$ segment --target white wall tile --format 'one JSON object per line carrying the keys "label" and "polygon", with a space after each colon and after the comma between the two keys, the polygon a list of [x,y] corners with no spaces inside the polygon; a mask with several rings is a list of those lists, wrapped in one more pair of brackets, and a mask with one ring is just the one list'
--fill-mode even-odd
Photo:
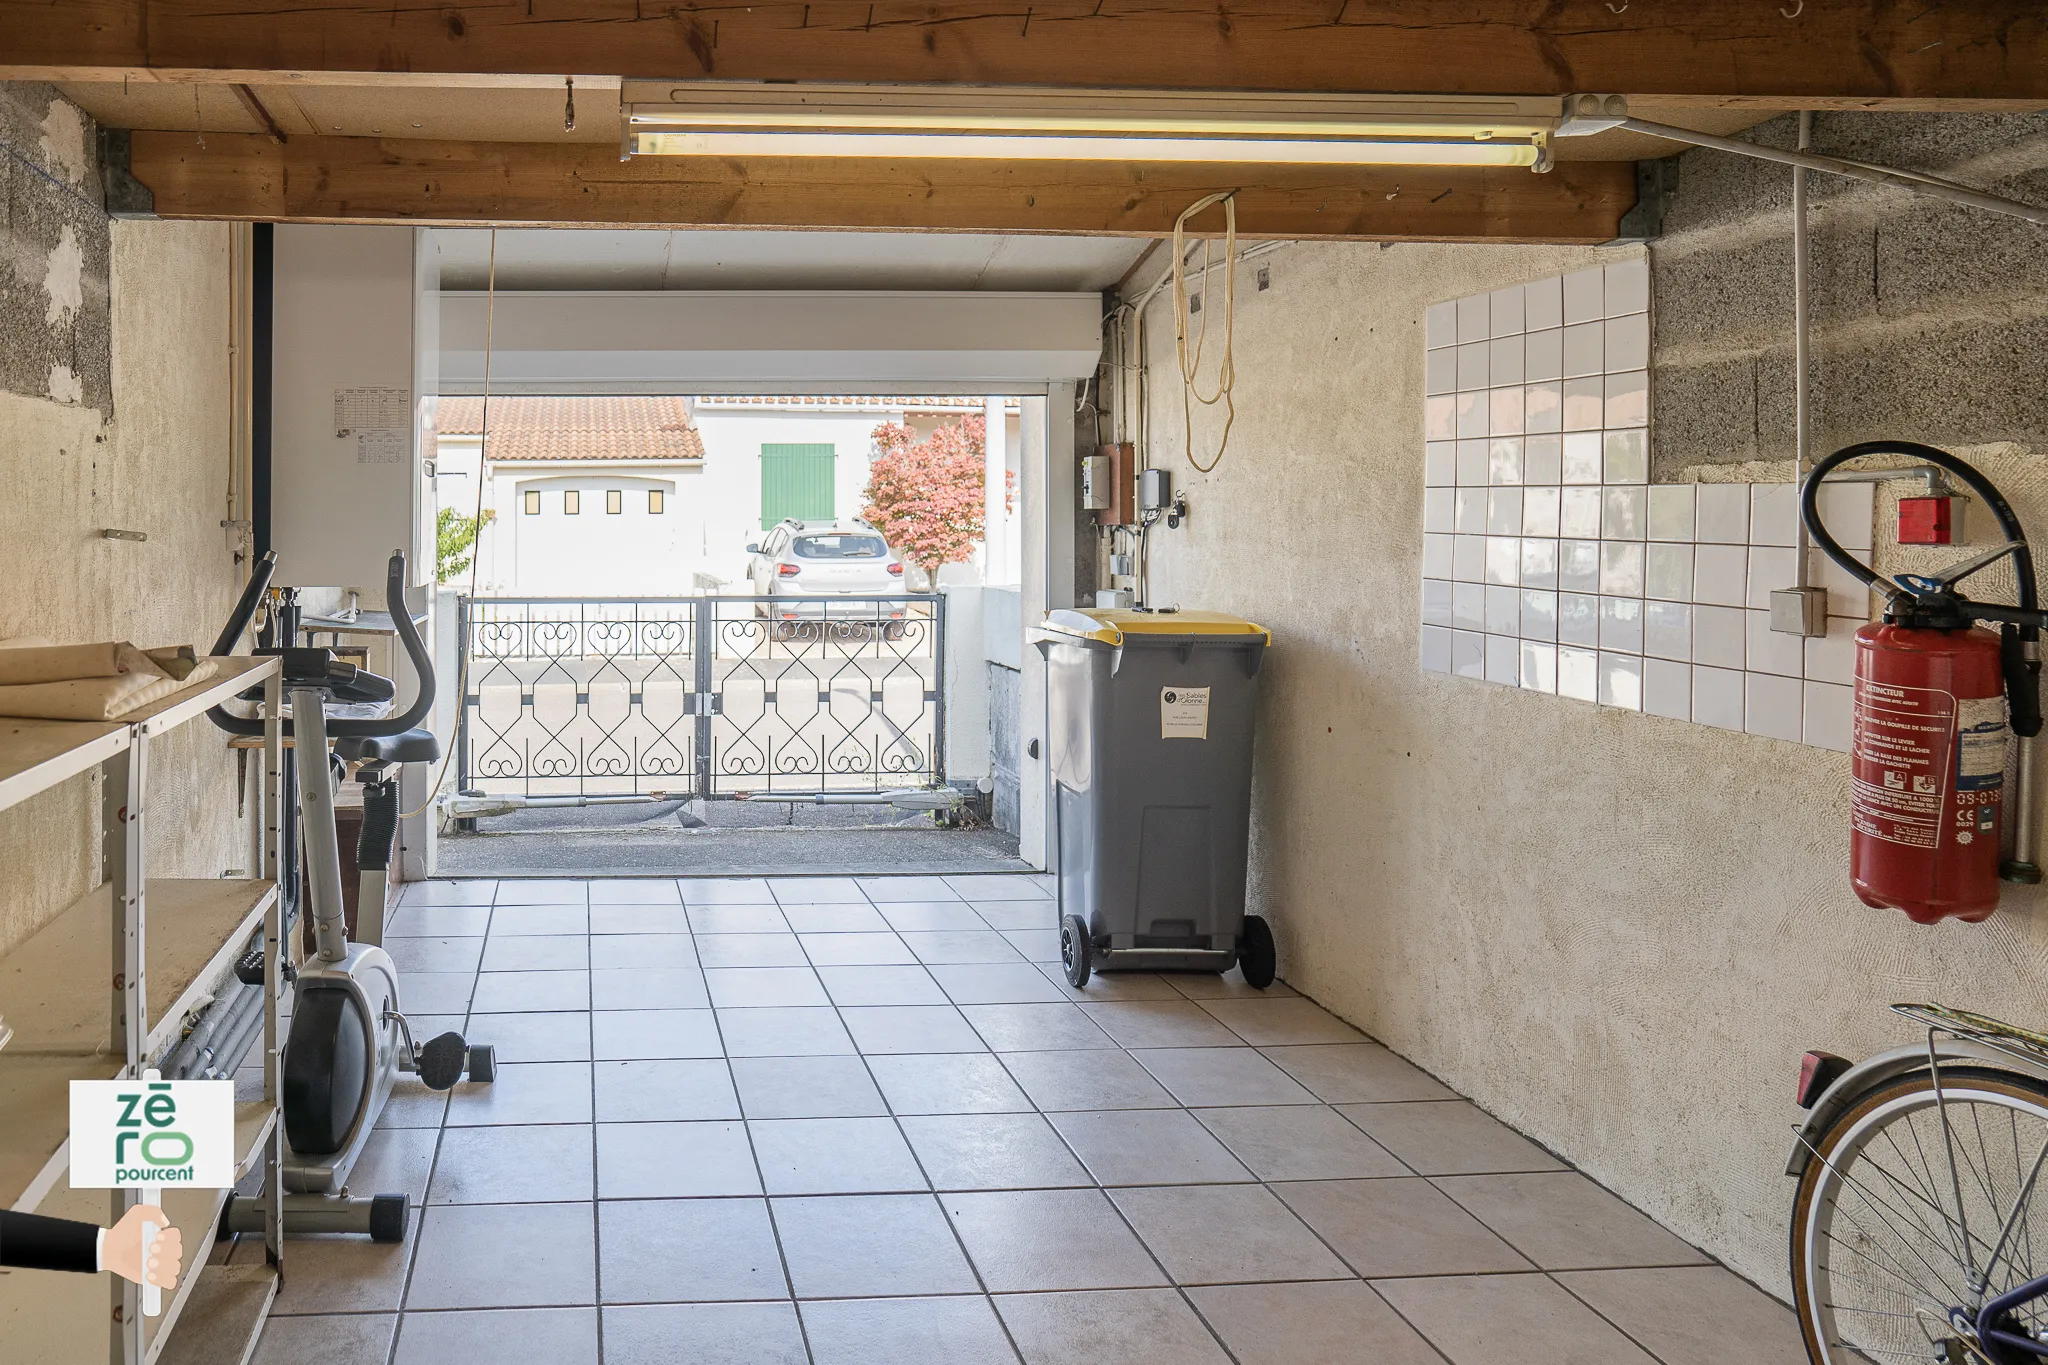
{"label": "white wall tile", "polygon": [[1751,512],[1749,541],[1753,546],[1794,546],[1797,522],[1797,488],[1789,484],[1753,484],[1751,488]]}
{"label": "white wall tile", "polygon": [[1656,541],[1690,542],[1694,539],[1695,519],[1695,485],[1649,485],[1647,526],[1649,539]]}
{"label": "white wall tile", "polygon": [[1560,489],[1554,486],[1531,486],[1523,489],[1523,517],[1521,531],[1526,536],[1556,538],[1560,533],[1559,511],[1560,503]]}
{"label": "white wall tile", "polygon": [[1488,510],[1486,524],[1487,533],[1499,535],[1516,535],[1520,534],[1523,515],[1524,490],[1519,486],[1491,488],[1487,495]]}
{"label": "white wall tile", "polygon": [[1567,487],[1562,490],[1560,501],[1560,534],[1568,538],[1597,538],[1600,533],[1603,508],[1602,489],[1597,486],[1587,487]]}
{"label": "white wall tile", "polygon": [[1689,665],[1659,658],[1646,658],[1644,662],[1643,685],[1643,709],[1649,713],[1681,720],[1690,720],[1692,703],[1691,688],[1692,669]]}
{"label": "white wall tile", "polygon": [[1803,684],[1799,679],[1756,672],[1744,673],[1745,693],[1744,727],[1749,733],[1795,742],[1800,742],[1803,725]]}
{"label": "white wall tile", "polygon": [[1522,484],[1523,442],[1519,436],[1497,436],[1487,442],[1487,480],[1490,485],[1503,486]]}
{"label": "white wall tile", "polygon": [[1485,390],[1489,386],[1488,346],[1484,341],[1460,345],[1457,349],[1457,377],[1456,388],[1459,392]]}
{"label": "white wall tile", "polygon": [[1521,593],[1520,636],[1525,639],[1553,643],[1557,638],[1558,610],[1558,594],[1552,591],[1523,588]]}
{"label": "white wall tile", "polygon": [[1693,631],[1692,663],[1738,671],[1744,667],[1746,656],[1746,612],[1736,607],[1696,605],[1692,613]]}
{"label": "white wall tile", "polygon": [[1845,753],[1850,752],[1852,733],[1852,687],[1809,681],[1803,685],[1803,713],[1802,738],[1804,743]]}
{"label": "white wall tile", "polygon": [[1455,435],[1456,396],[1447,394],[1425,398],[1425,440],[1451,440]]}
{"label": "white wall tile", "polygon": [[1561,436],[1554,434],[1533,434],[1524,436],[1524,483],[1533,484],[1561,484]]}
{"label": "white wall tile", "polygon": [[1538,537],[1524,537],[1521,541],[1521,562],[1520,583],[1524,588],[1555,589],[1558,585],[1558,540]]}
{"label": "white wall tile", "polygon": [[1575,648],[1560,645],[1557,657],[1557,690],[1559,695],[1589,702],[1596,701],[1598,696],[1598,654],[1595,650]]}
{"label": "white wall tile", "polygon": [[1525,413],[1523,388],[1518,387],[1496,388],[1489,390],[1489,405],[1488,428],[1491,435],[1519,435],[1524,432]]}
{"label": "white wall tile", "polygon": [[1648,398],[1648,377],[1646,371],[1638,370],[1625,373],[1609,373],[1605,379],[1604,424],[1611,428],[1644,428],[1649,421]]}
{"label": "white wall tile", "polygon": [[1859,625],[1871,619],[1871,591],[1859,580],[1816,548],[1811,551],[1810,582],[1824,588],[1828,595],[1829,614],[1854,619]]}
{"label": "white wall tile", "polygon": [[1448,533],[1454,529],[1454,502],[1457,491],[1450,488],[1433,487],[1424,489],[1424,532]]}
{"label": "white wall tile", "polygon": [[1459,438],[1482,438],[1488,435],[1489,410],[1487,393],[1483,390],[1472,392],[1460,392],[1454,396],[1456,407],[1456,433]]}
{"label": "white wall tile", "polygon": [[1641,599],[1604,596],[1599,598],[1600,612],[1599,644],[1602,650],[1622,653],[1641,654],[1644,648],[1644,603]]}
{"label": "white wall tile", "polygon": [[1747,546],[1702,543],[1696,547],[1693,598],[1694,602],[1724,606],[1738,607],[1746,604],[1749,550]]}
{"label": "white wall tile", "polygon": [[1650,281],[1647,257],[1638,257],[1633,259],[1611,263],[1605,267],[1605,311],[1610,316],[1646,311],[1649,306]]}
{"label": "white wall tile", "polygon": [[1548,330],[1531,332],[1524,339],[1524,368],[1526,382],[1554,381],[1563,378],[1563,329],[1553,328]]}
{"label": "white wall tile", "polygon": [[1565,539],[1560,542],[1559,588],[1570,591],[1593,592],[1598,590],[1600,578],[1600,542],[1591,540]]}
{"label": "white wall tile", "polygon": [[1645,486],[1608,486],[1603,489],[1602,538],[1614,540],[1642,540],[1647,532],[1647,490]]}
{"label": "white wall tile", "polygon": [[1647,370],[1649,362],[1649,319],[1647,313],[1636,313],[1626,316],[1610,318],[1604,326],[1604,355],[1606,370],[1613,371]]}
{"label": "white wall tile", "polygon": [[1589,594],[1561,592],[1558,596],[1558,614],[1557,633],[1560,644],[1590,647],[1597,646],[1599,634],[1599,598]]}
{"label": "white wall tile", "polygon": [[1423,572],[1426,576],[1444,579],[1452,578],[1454,570],[1454,542],[1450,535],[1424,534]]}
{"label": "white wall tile", "polygon": [[1518,636],[1520,632],[1520,590],[1513,587],[1488,584],[1485,589],[1485,631],[1491,635]]}
{"label": "white wall tile", "polygon": [[1829,617],[1827,636],[1810,638],[1804,641],[1804,676],[1807,680],[1832,684],[1847,685],[1853,683],[1856,651],[1855,634],[1864,622],[1858,620]]}
{"label": "white wall tile", "polygon": [[1452,596],[1453,584],[1445,580],[1425,578],[1423,582],[1421,619],[1424,624],[1447,627],[1452,625]]}
{"label": "white wall tile", "polygon": [[1452,631],[1425,625],[1420,632],[1420,658],[1422,670],[1431,672],[1450,673],[1452,665]]}
{"label": "white wall tile", "polygon": [[1692,669],[1692,690],[1693,720],[1698,723],[1738,731],[1744,729],[1744,673],[1737,671],[1696,665]]}
{"label": "white wall tile", "polygon": [[1454,558],[1452,576],[1456,581],[1471,582],[1482,582],[1485,576],[1486,564],[1486,549],[1484,536],[1459,535],[1454,538]]}
{"label": "white wall tile", "polygon": [[1525,284],[1525,325],[1531,333],[1544,329],[1560,327],[1564,321],[1562,299],[1562,282],[1560,277],[1553,276]]}
{"label": "white wall tile", "polygon": [[1742,545],[1748,544],[1749,486],[1745,484],[1700,484],[1696,492],[1697,520],[1697,537],[1702,542]]}
{"label": "white wall tile", "polygon": [[1462,343],[1479,342],[1488,339],[1490,332],[1490,300],[1488,295],[1482,294],[1461,299],[1457,303],[1457,340]]}
{"label": "white wall tile", "polygon": [[1599,700],[1602,704],[1625,709],[1638,710],[1642,709],[1643,660],[1638,657],[1603,652],[1599,656]]}
{"label": "white wall tile", "polygon": [[1520,684],[1520,641],[1513,639],[1490,635],[1485,638],[1485,656],[1484,675],[1486,681],[1513,687]]}
{"label": "white wall tile", "polygon": [[1603,270],[1597,267],[1564,275],[1563,280],[1563,322],[1568,324],[1592,321],[1604,317],[1605,308]]}
{"label": "white wall tile", "polygon": [[1554,645],[1524,640],[1520,645],[1520,685],[1522,689],[1553,694],[1557,689],[1557,651]]}
{"label": "white wall tile", "polygon": [[1562,381],[1549,381],[1541,383],[1531,383],[1525,386],[1525,430],[1530,433],[1557,432],[1562,430]]}
{"label": "white wall tile", "polygon": [[1471,631],[1453,631],[1452,644],[1452,671],[1459,677],[1484,679],[1485,636]]}
{"label": "white wall tile", "polygon": [[1633,597],[1641,596],[1644,591],[1644,576],[1645,548],[1642,543],[1629,541],[1603,541],[1602,546],[1600,588],[1603,593]]}
{"label": "white wall tile", "polygon": [[1566,378],[1604,374],[1604,322],[1594,321],[1565,327],[1563,331],[1563,373]]}
{"label": "white wall tile", "polygon": [[1490,321],[1491,333],[1495,338],[1517,335],[1523,330],[1525,313],[1525,296],[1523,287],[1519,285],[1494,291],[1490,297]]}
{"label": "white wall tile", "polygon": [[1825,482],[1822,486],[1818,501],[1823,522],[1834,539],[1846,549],[1868,551],[1873,545],[1874,485],[1866,483],[1843,483]]}
{"label": "white wall tile", "polygon": [[1488,441],[1483,439],[1461,439],[1455,442],[1455,457],[1456,483],[1460,486],[1485,486],[1488,481]]}
{"label": "white wall tile", "polygon": [[1430,305],[1425,312],[1425,323],[1426,347],[1431,348],[1447,347],[1455,344],[1457,327],[1457,301],[1446,301]]}
{"label": "white wall tile", "polygon": [[1600,485],[1602,481],[1602,448],[1601,435],[1598,431],[1569,432],[1562,436],[1562,483],[1569,485]]}
{"label": "white wall tile", "polygon": [[1749,671],[1770,673],[1790,677],[1799,677],[1803,674],[1804,637],[1776,632],[1770,629],[1770,612],[1766,610],[1751,610],[1746,613],[1746,667]]}
{"label": "white wall tile", "polygon": [[1483,584],[1475,582],[1454,582],[1453,587],[1453,624],[1460,629],[1475,631],[1483,630],[1485,621],[1485,589]]}
{"label": "white wall tile", "polygon": [[1797,558],[1796,550],[1785,547],[1752,546],[1749,553],[1749,585],[1746,604],[1753,608],[1768,609],[1772,592],[1795,586]]}
{"label": "white wall tile", "polygon": [[1646,483],[1648,476],[1648,452],[1647,429],[1638,428],[1624,431],[1610,430],[1603,433],[1603,476],[1606,483]]}
{"label": "white wall tile", "polygon": [[1562,388],[1562,429],[1566,431],[1599,430],[1604,424],[1605,398],[1605,380],[1596,375],[1583,378],[1565,378]]}
{"label": "white wall tile", "polygon": [[1520,552],[1520,537],[1490,536],[1485,538],[1485,560],[1484,579],[1489,584],[1513,586],[1519,584]]}
{"label": "white wall tile", "polygon": [[1450,485],[1456,483],[1456,468],[1455,443],[1451,441],[1428,441],[1425,446],[1425,484],[1433,486]]}
{"label": "white wall tile", "polygon": [[1645,592],[1648,597],[1676,602],[1690,602],[1693,598],[1693,578],[1695,546],[1689,542],[1677,543],[1651,543],[1646,547]]}
{"label": "white wall tile", "polygon": [[1646,654],[1668,660],[1683,662],[1690,660],[1692,649],[1692,606],[1678,602],[1649,601],[1644,608],[1643,650]]}
{"label": "white wall tile", "polygon": [[1487,524],[1487,508],[1490,489],[1482,487],[1461,487],[1453,491],[1453,531],[1458,534],[1473,535],[1484,534]]}

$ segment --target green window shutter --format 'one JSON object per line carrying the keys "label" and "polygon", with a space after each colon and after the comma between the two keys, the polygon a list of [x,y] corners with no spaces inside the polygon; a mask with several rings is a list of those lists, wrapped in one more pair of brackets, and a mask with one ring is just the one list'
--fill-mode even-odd
{"label": "green window shutter", "polygon": [[792,517],[804,520],[829,520],[835,517],[835,447],[828,443],[764,443],[761,448],[761,505],[762,529],[767,530],[783,519]]}

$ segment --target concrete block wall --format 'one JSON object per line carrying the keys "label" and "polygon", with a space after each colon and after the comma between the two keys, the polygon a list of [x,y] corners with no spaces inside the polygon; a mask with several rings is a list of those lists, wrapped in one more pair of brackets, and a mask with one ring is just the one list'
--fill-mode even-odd
{"label": "concrete block wall", "polygon": [[[47,84],[0,85],[0,434],[0,638],[39,634],[62,642],[125,638],[143,645],[212,643],[242,582],[224,528],[230,447],[229,225],[108,221],[103,211],[92,121]],[[91,887],[97,877],[98,797],[92,779],[80,778],[0,817],[0,952],[6,951]],[[188,727],[156,748],[148,827],[157,875],[211,877],[246,863],[246,831],[235,817],[235,762],[211,728]],[[106,527],[144,531],[146,543],[102,539]]]}
{"label": "concrete block wall", "polygon": [[[1625,258],[1642,248],[1299,244],[1263,256],[1271,288],[1238,296],[1236,422],[1228,456],[1211,476],[1185,463],[1165,297],[1151,305],[1153,462],[1172,468],[1193,515],[1153,541],[1156,598],[1241,613],[1275,631],[1263,682],[1255,782],[1251,903],[1276,926],[1283,976],[1770,1289],[1786,1294],[1787,1157],[1798,1054],[1810,1046],[1858,1056],[1909,1036],[1886,1002],[1935,998],[2035,1025],[2048,1017],[2048,892],[2013,889],[1986,925],[1923,927],[1859,904],[1847,889],[1848,760],[1830,751],[1422,672],[1416,652],[1422,555],[1424,315],[1429,304]],[[2038,230],[1877,190],[1814,183],[1820,449],[1882,434],[1935,442],[1983,465],[2034,530],[2048,528],[2048,418],[2038,377],[2048,269]],[[1685,155],[1669,235],[1652,244],[1654,482],[1790,479],[1789,173],[1703,151]],[[1930,170],[2048,203],[2048,123],[2037,117],[1820,116],[1819,148]],[[1194,440],[1212,452],[1215,430],[1198,417]],[[1893,550],[1879,557],[1887,570],[1921,562]]]}

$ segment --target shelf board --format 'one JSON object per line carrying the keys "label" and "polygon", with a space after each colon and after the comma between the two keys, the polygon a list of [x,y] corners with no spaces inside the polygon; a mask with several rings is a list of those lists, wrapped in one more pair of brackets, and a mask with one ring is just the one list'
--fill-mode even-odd
{"label": "shelf board", "polygon": [[[104,885],[80,899],[0,961],[0,1013],[16,1032],[5,1056],[38,1053],[90,1054],[111,1048],[113,891]],[[145,890],[145,931],[148,971],[149,1030],[144,1055],[154,1057],[174,1035],[184,1015],[229,969],[277,892],[273,883],[263,879],[150,879]]]}
{"label": "shelf board", "polygon": [[[247,1356],[234,1354],[234,1339],[225,1340],[218,1334],[223,1327],[233,1328],[242,1319],[220,1299],[222,1287],[234,1285],[237,1276],[255,1270],[275,1272],[270,1266],[226,1266],[205,1264],[213,1245],[213,1232],[228,1190],[164,1189],[162,1207],[184,1237],[186,1268],[176,1289],[166,1298],[161,1316],[144,1322],[148,1356],[209,1362],[243,1360]],[[237,1180],[260,1161],[277,1119],[277,1107],[268,1100],[236,1104],[235,1122],[236,1166]],[[184,1329],[165,1339],[188,1313],[192,1316]],[[228,1295],[237,1304],[243,1296],[238,1292]]]}
{"label": "shelf board", "polygon": [[190,1317],[182,1329],[164,1338],[170,1322],[168,1312],[162,1320],[167,1326],[150,1337],[148,1359],[162,1365],[246,1365],[253,1357],[280,1283],[277,1267],[266,1264],[208,1266],[198,1280],[182,1317]]}
{"label": "shelf board", "polygon": [[116,1079],[122,1067],[122,1059],[109,1055],[31,1055],[10,1050],[0,1054],[0,1113],[8,1116],[0,1132],[0,1207],[32,1213],[52,1190],[64,1184],[68,1163],[69,1081]]}
{"label": "shelf board", "polygon": [[213,677],[194,687],[181,691],[127,715],[125,721],[137,726],[140,733],[146,736],[160,735],[204,714],[211,707],[232,699],[250,686],[262,681],[280,668],[282,662],[276,657],[235,656],[215,658],[218,670]]}
{"label": "shelf board", "polygon": [[4,810],[91,769],[129,747],[131,731],[126,723],[46,720],[8,717],[0,718],[0,810]]}

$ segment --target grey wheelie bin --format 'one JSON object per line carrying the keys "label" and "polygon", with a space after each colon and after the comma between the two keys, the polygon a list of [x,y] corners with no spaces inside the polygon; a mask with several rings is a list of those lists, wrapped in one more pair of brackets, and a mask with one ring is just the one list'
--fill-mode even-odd
{"label": "grey wheelie bin", "polygon": [[1049,750],[1054,786],[1062,954],[1068,980],[1081,987],[1093,970],[1227,970],[1241,964],[1248,983],[1263,988],[1272,982],[1276,963],[1270,930],[1261,918],[1244,914],[1257,677],[1271,634],[1254,623],[1216,612],[1101,610],[1048,612],[1037,644],[1048,664]]}

